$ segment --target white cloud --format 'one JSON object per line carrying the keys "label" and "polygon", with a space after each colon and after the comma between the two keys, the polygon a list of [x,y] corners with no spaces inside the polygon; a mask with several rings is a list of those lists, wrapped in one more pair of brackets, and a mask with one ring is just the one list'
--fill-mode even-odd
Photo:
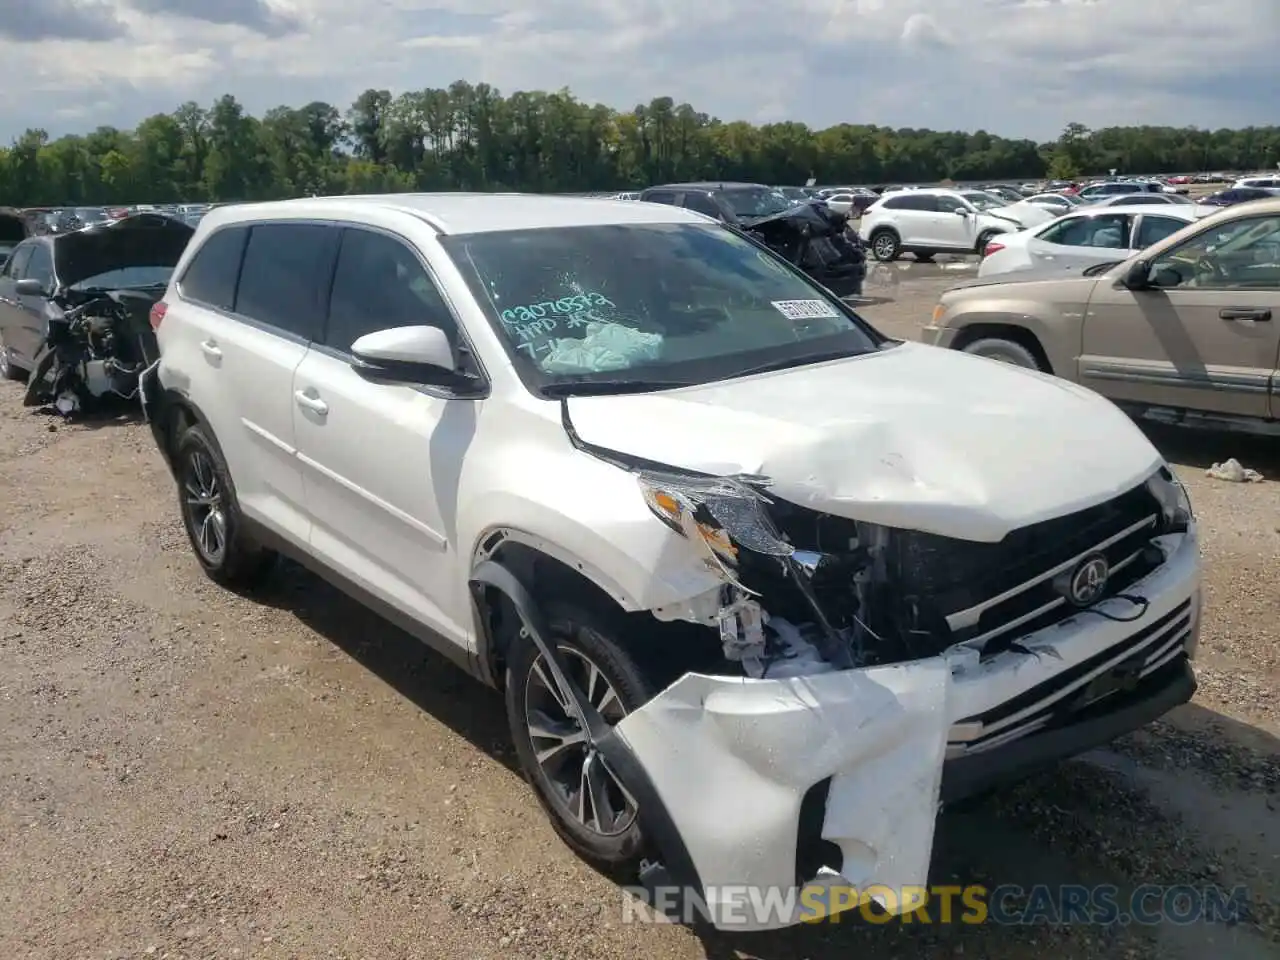
{"label": "white cloud", "polygon": [[205,104],[230,91],[255,113],[280,104],[327,100],[344,108],[366,87],[401,89],[445,86],[457,79],[488,82],[504,91],[568,87],[580,97],[625,109],[664,94],[726,119],[796,119],[819,127],[843,121],[941,129],[976,129],[1048,140],[1072,119],[1093,127],[1114,124],[1239,125],[1271,123],[1280,76],[1273,41],[1280,33],[1278,0],[898,0],[788,0],[750,5],[724,0],[283,0],[56,0],[62,39],[52,39],[0,22],[0,62],[6,63],[9,95],[0,103],[0,143],[35,125],[57,134],[108,124],[125,126],[191,98]]}

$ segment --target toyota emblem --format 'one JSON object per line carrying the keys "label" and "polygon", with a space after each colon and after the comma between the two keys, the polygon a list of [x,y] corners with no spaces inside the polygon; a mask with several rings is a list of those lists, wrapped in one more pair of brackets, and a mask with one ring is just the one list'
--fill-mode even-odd
{"label": "toyota emblem", "polygon": [[1074,568],[1061,586],[1061,592],[1069,602],[1078,607],[1087,607],[1097,602],[1103,595],[1106,589],[1110,572],[1109,562],[1103,554],[1098,553],[1085,557]]}

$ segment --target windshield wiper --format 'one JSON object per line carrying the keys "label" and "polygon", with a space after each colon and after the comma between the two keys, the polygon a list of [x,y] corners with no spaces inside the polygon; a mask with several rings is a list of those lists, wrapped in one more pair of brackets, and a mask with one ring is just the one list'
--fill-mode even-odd
{"label": "windshield wiper", "polygon": [[817,363],[858,356],[873,351],[844,349],[830,351],[793,358],[780,358],[755,366],[734,372],[721,379],[741,378],[763,373],[772,372]]}
{"label": "windshield wiper", "polygon": [[548,397],[560,397],[644,393],[668,390],[691,386],[690,381],[668,381],[631,378],[621,379],[570,381],[564,381],[546,385],[540,388],[540,393]]}
{"label": "windshield wiper", "polygon": [[1110,261],[1091,265],[1085,268],[1082,272],[1082,276],[1089,277],[1097,276],[1125,261],[1116,260],[1118,261]]}

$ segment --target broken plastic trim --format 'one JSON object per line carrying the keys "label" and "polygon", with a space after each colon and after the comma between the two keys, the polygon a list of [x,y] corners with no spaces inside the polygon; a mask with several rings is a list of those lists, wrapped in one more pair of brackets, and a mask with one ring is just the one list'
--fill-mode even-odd
{"label": "broken plastic trim", "polygon": [[551,641],[550,628],[522,581],[501,563],[485,559],[473,571],[469,583],[478,608],[483,587],[499,590],[511,603],[529,640],[533,642],[550,668],[554,680],[571,700],[570,705],[588,738],[623,787],[634,798],[645,835],[651,840],[663,858],[664,867],[643,871],[642,881],[659,885],[672,884],[689,889],[702,889],[697,870],[680,833],[648,774],[631,748],[602,717],[579,688],[569,680],[570,672],[560,651]]}
{"label": "broken plastic trim", "polygon": [[[682,470],[589,443],[577,434],[570,416],[567,398],[561,398],[561,421],[573,447],[636,475],[651,511],[668,527],[704,550],[707,560],[727,582],[748,595],[760,595],[743,584],[724,552],[712,539],[713,533],[693,517],[698,507],[703,507],[731,541],[753,552],[777,559],[795,582],[819,626],[823,640],[821,651],[826,660],[840,670],[854,667],[853,653],[826,615],[810,583],[805,565],[795,557],[795,547],[783,539],[764,507],[772,501],[762,492],[772,481],[767,477],[751,474],[720,476]],[[658,500],[664,496],[671,501],[669,508],[662,508]]]}

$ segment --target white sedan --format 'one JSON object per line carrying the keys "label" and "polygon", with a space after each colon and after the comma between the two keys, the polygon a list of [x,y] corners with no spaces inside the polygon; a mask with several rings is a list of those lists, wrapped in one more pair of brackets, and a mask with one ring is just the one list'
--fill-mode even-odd
{"label": "white sedan", "polygon": [[1095,264],[1125,260],[1140,250],[1198,220],[1195,212],[1180,205],[1084,207],[1041,226],[996,237],[985,249],[978,271],[979,278],[1029,271],[1040,273],[1056,270],[1078,271]]}

